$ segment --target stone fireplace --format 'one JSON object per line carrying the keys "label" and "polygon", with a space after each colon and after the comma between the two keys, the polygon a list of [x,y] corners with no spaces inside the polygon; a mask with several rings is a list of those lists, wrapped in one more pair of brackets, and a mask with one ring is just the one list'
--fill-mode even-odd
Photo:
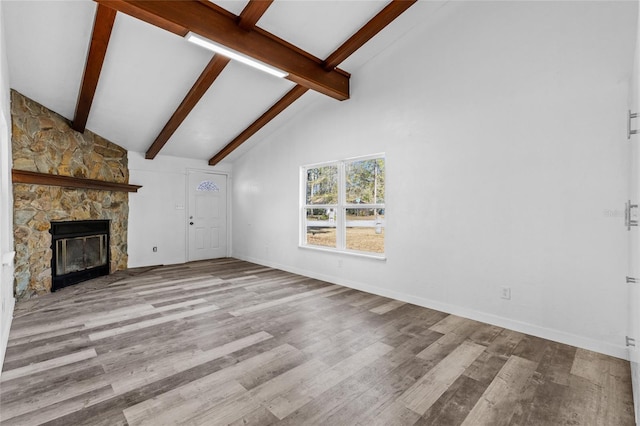
{"label": "stone fireplace", "polygon": [[[65,184],[49,184],[17,183],[14,175],[13,191],[14,195],[15,278],[15,293],[18,300],[50,292],[54,281],[53,244],[59,244],[50,231],[57,223],[76,221],[105,221],[108,227],[107,274],[127,268],[127,244],[128,192],[117,190],[70,187]],[[129,176],[126,150],[87,130],[82,134],[71,129],[68,120],[13,90],[11,94],[13,170],[17,171],[34,172],[48,176],[73,178],[127,185]],[[72,243],[71,250],[78,250],[79,245],[85,246],[87,241]],[[78,273],[79,264],[68,265],[70,273]],[[106,243],[96,240],[89,240],[90,245]]]}

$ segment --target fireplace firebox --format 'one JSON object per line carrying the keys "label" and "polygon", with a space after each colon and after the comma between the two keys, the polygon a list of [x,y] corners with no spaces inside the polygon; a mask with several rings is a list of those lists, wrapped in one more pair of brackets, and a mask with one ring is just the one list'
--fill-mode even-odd
{"label": "fireplace firebox", "polygon": [[50,231],[52,235],[52,248],[53,254],[51,262],[52,270],[52,291],[100,276],[109,274],[110,256],[109,252],[110,220],[84,220],[78,221],[52,222]]}

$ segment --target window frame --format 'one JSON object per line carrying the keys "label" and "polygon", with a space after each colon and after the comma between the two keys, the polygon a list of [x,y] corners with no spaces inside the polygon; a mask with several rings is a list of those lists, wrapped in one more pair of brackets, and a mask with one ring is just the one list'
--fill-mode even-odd
{"label": "window frame", "polygon": [[[384,237],[386,241],[386,195],[383,203],[373,203],[363,204],[347,203],[346,198],[347,193],[346,170],[348,164],[353,162],[380,159],[384,160],[385,180],[386,185],[386,176],[387,164],[385,152],[349,158],[341,160],[330,161],[305,165],[300,167],[299,228],[299,244],[300,248],[352,255],[377,259],[386,260],[386,244],[383,253],[348,249],[346,239],[348,221],[345,213],[350,209],[367,209],[384,210],[384,217],[379,224],[384,231]],[[337,170],[338,199],[336,204],[307,204],[307,170],[317,168],[335,166]],[[307,209],[335,209],[336,247],[315,245],[307,243]]]}

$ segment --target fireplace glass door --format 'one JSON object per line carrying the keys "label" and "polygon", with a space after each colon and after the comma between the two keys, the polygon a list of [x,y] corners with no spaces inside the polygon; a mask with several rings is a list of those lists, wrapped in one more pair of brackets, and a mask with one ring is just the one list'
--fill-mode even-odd
{"label": "fireplace glass door", "polygon": [[56,261],[56,275],[63,275],[88,269],[107,264],[107,235],[93,235],[82,237],[68,238],[57,240]]}

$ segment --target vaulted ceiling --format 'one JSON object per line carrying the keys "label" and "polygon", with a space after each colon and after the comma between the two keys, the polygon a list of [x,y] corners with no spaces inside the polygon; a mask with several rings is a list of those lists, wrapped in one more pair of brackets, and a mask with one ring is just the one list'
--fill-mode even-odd
{"label": "vaulted ceiling", "polygon": [[[11,87],[69,119],[77,131],[88,129],[132,151],[143,152],[149,160],[160,154],[208,160],[211,165],[234,158],[255,143],[257,133],[275,129],[284,122],[282,111],[286,110],[289,118],[295,119],[295,111],[327,98],[336,103],[349,99],[352,68],[357,69],[407,30],[395,22],[416,0],[366,1],[335,1],[243,0],[211,2],[204,0],[161,1],[77,0],[73,1],[3,1],[3,8]],[[287,78],[275,77],[187,42],[184,36],[191,31],[286,72]]]}

